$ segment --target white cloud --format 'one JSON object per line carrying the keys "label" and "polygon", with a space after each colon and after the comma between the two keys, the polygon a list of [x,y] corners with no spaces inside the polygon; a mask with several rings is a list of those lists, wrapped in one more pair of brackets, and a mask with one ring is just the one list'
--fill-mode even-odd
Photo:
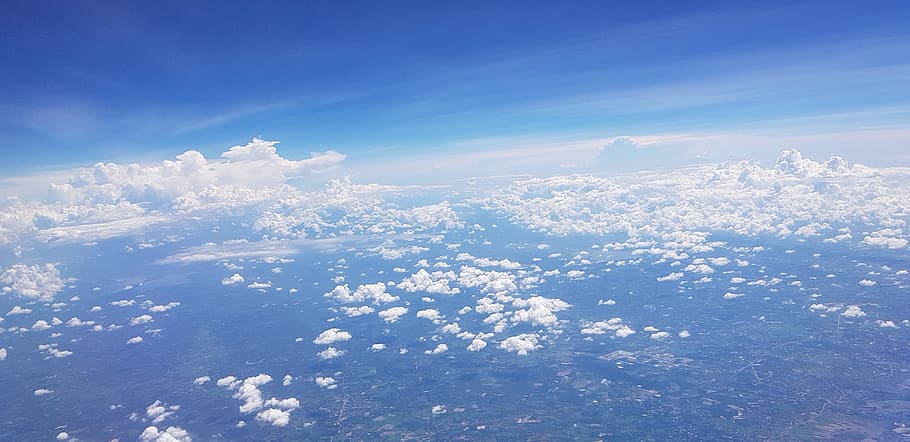
{"label": "white cloud", "polygon": [[877,283],[876,282],[871,280],[866,279],[862,279],[864,280],[859,281],[859,285],[869,287],[873,286]]}
{"label": "white cloud", "polygon": [[32,313],[32,309],[25,308],[21,307],[17,305],[13,307],[9,310],[11,311],[7,312],[7,316],[18,315],[28,314]]}
{"label": "white cloud", "polygon": [[34,396],[42,396],[46,395],[54,393],[53,392],[53,390],[46,389],[44,388],[40,388],[42,389],[37,389],[33,391]]}
{"label": "white cloud", "polygon": [[363,305],[365,306],[353,307],[348,307],[344,306],[340,307],[341,311],[346,315],[350,317],[354,317],[366,315],[371,314],[376,310],[369,306]]}
{"label": "white cloud", "polygon": [[340,350],[334,347],[329,347],[324,350],[317,353],[318,357],[324,360],[334,359],[343,356],[347,351]]}
{"label": "white cloud", "polygon": [[380,317],[386,322],[394,323],[398,321],[401,316],[407,314],[408,310],[407,308],[398,306],[399,307],[394,307],[378,312],[379,317]]}
{"label": "white cloud", "polygon": [[262,289],[271,288],[272,286],[271,282],[269,281],[262,282],[258,281],[256,281],[247,285],[248,288],[253,289]]}
{"label": "white cloud", "polygon": [[240,284],[244,282],[245,280],[243,276],[239,274],[235,273],[229,277],[223,278],[221,284],[225,286],[230,286]]}
{"label": "white cloud", "polygon": [[158,313],[161,312],[165,312],[182,304],[179,302],[169,302],[168,304],[160,305],[155,305],[149,308],[149,311]]}
{"label": "white cloud", "polygon": [[0,361],[4,361],[7,357],[8,353],[6,348],[0,347]]}
{"label": "white cloud", "polygon": [[191,442],[192,439],[188,432],[179,427],[171,426],[163,431],[159,430],[156,426],[148,426],[141,434],[139,438],[141,442]]}
{"label": "white cloud", "polygon": [[474,352],[475,352],[479,351],[483,349],[487,346],[487,342],[481,339],[473,339],[471,343],[471,344],[468,345],[467,350]]}
{"label": "white cloud", "polygon": [[38,331],[50,329],[52,327],[44,320],[38,320],[33,324],[31,328],[34,330],[38,330]]}
{"label": "white cloud", "polygon": [[499,348],[503,349],[509,352],[514,352],[521,356],[525,356],[532,351],[542,347],[542,346],[538,344],[539,335],[526,333],[506,338],[506,339],[499,343]]}
{"label": "white cloud", "polygon": [[582,334],[587,335],[597,335],[606,334],[609,332],[613,332],[613,336],[622,338],[627,337],[635,333],[634,329],[620,318],[615,317],[606,321],[584,322],[581,331]]}
{"label": "white cloud", "polygon": [[335,379],[331,377],[327,377],[317,376],[315,379],[315,383],[321,387],[328,389],[333,389],[337,388],[337,384]]}
{"label": "white cloud", "polygon": [[155,402],[146,407],[146,415],[155,425],[164,421],[164,420],[173,415],[181,408],[177,405],[169,405],[157,400]]}
{"label": "white cloud", "polygon": [[417,312],[416,317],[430,320],[435,322],[441,320],[443,317],[438,310],[434,309],[425,309]]}
{"label": "white cloud", "polygon": [[127,342],[127,344],[139,344],[139,343],[143,342],[143,338],[140,336],[135,336],[137,337],[130,338]]}
{"label": "white cloud", "polygon": [[319,345],[326,345],[350,340],[352,336],[349,332],[341,330],[337,328],[330,328],[319,334],[312,342]]}
{"label": "white cloud", "polygon": [[7,285],[2,287],[2,294],[12,294],[23,297],[44,300],[52,300],[54,295],[64,288],[64,282],[59,271],[53,263],[42,265],[32,265],[16,264],[4,269],[0,275],[0,282]]}
{"label": "white cloud", "polygon": [[440,343],[432,350],[427,350],[423,353],[430,355],[435,355],[443,353],[448,351],[448,347],[445,343]]}
{"label": "white cloud", "polygon": [[153,317],[152,316],[147,314],[144,314],[139,316],[135,317],[130,320],[130,325],[139,325],[153,321]]}
{"label": "white cloud", "polygon": [[129,299],[131,300],[119,300],[111,302],[112,307],[113,306],[122,307],[126,307],[135,305],[135,300]]}
{"label": "white cloud", "polygon": [[370,300],[375,305],[397,301],[399,297],[390,294],[386,292],[386,284],[378,283],[360,285],[353,293],[346,284],[336,286],[332,291],[325,294],[326,297],[330,297],[344,303],[358,303]]}
{"label": "white cloud", "polygon": [[195,384],[193,385],[202,385],[211,381],[211,378],[208,376],[202,376],[194,379],[193,383]]}
{"label": "white cloud", "polygon": [[680,272],[673,272],[669,274],[661,277],[657,277],[657,281],[661,282],[668,281],[674,281],[682,279],[684,277],[684,273]]}
{"label": "white cloud", "polygon": [[513,301],[512,305],[520,310],[513,311],[512,318],[512,322],[529,322],[533,325],[550,326],[557,325],[558,319],[555,313],[568,309],[571,305],[561,299],[555,298],[547,298],[540,296],[535,296],[528,299],[517,299]]}
{"label": "white cloud", "polygon": [[421,291],[429,293],[452,295],[460,293],[460,289],[456,287],[450,287],[449,283],[457,280],[456,274],[452,271],[435,271],[431,273],[421,268],[420,270],[398,283],[397,287],[408,292],[412,292]]}
{"label": "white cloud", "polygon": [[848,318],[852,318],[863,317],[867,315],[859,306],[855,305],[850,305],[840,314],[843,316]]}

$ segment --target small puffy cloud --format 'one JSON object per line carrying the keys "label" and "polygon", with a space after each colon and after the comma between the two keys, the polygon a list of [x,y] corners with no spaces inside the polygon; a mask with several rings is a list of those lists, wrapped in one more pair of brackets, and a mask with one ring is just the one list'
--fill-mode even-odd
{"label": "small puffy cloud", "polygon": [[7,357],[7,349],[5,348],[0,347],[0,361],[4,361]]}
{"label": "small puffy cloud", "polygon": [[382,343],[376,343],[371,345],[370,350],[373,351],[381,351],[386,349],[387,348],[386,344]]}
{"label": "small puffy cloud", "polygon": [[38,299],[47,301],[53,299],[54,295],[64,288],[64,282],[54,263],[49,263],[44,265],[32,265],[16,264],[0,272],[0,282],[7,285],[2,287],[2,293],[12,294],[28,298]]}
{"label": "small puffy cloud", "polygon": [[328,360],[337,358],[343,356],[346,352],[338,349],[334,347],[329,347],[324,350],[317,353],[318,357],[324,360]]}
{"label": "small puffy cloud", "polygon": [[191,442],[192,439],[188,432],[179,427],[171,426],[163,431],[159,430],[156,426],[148,426],[141,434],[139,438],[140,442]]}
{"label": "small puffy cloud", "polygon": [[316,376],[315,383],[321,387],[328,389],[333,389],[337,388],[337,384],[335,379],[331,377]]}
{"label": "small puffy cloud", "polygon": [[417,270],[417,272],[398,283],[397,287],[408,292],[415,292],[420,291],[437,294],[454,295],[460,293],[460,289],[456,287],[454,288],[450,287],[449,283],[457,280],[456,274],[452,271],[443,272],[438,270],[430,273],[423,269]]}
{"label": "small puffy cloud", "polygon": [[21,306],[15,305],[8,313],[7,311],[7,316],[18,315],[28,314],[32,313],[32,310],[27,308],[19,307]]}
{"label": "small puffy cloud", "polygon": [[130,321],[130,325],[134,325],[133,326],[151,322],[153,321],[153,317],[151,315],[145,314],[132,318]]}
{"label": "small puffy cloud", "polygon": [[290,375],[285,375],[282,380],[282,385],[285,386],[289,386],[293,381],[293,377]]}
{"label": "small puffy cloud", "polygon": [[443,318],[439,311],[435,309],[425,309],[417,312],[415,317],[426,319],[433,321],[437,321]]}
{"label": "small puffy cloud", "polygon": [[54,392],[53,391],[53,390],[42,388],[34,390],[33,394],[36,396],[41,396],[48,395]]}
{"label": "small puffy cloud", "polygon": [[52,327],[44,320],[38,320],[33,324],[31,328],[38,331],[50,329]]}
{"label": "small puffy cloud", "polygon": [[661,332],[652,333],[650,336],[651,339],[655,339],[658,340],[663,339],[669,337],[670,333],[663,331],[659,331]]}
{"label": "small puffy cloud", "polygon": [[526,356],[530,352],[543,346],[539,345],[538,344],[539,337],[535,334],[526,333],[506,338],[506,339],[499,343],[499,348],[503,349],[509,352],[514,352],[521,356]]}
{"label": "small puffy cloud", "polygon": [[270,281],[260,282],[261,281],[257,281],[251,283],[247,285],[248,288],[253,289],[265,289],[273,287]]}
{"label": "small puffy cloud", "polygon": [[622,338],[627,337],[635,333],[634,329],[633,329],[620,318],[615,317],[605,321],[587,322],[583,323],[581,333],[585,335],[598,335],[605,334],[612,332],[614,337],[618,337]]}
{"label": "small puffy cloud", "polygon": [[548,298],[540,296],[536,296],[526,299],[515,299],[512,304],[520,310],[513,311],[512,322],[528,322],[533,325],[552,326],[556,325],[558,321],[556,313],[567,309],[572,306],[561,299],[555,298]]}
{"label": "small puffy cloud", "polygon": [[349,332],[341,330],[337,328],[330,328],[319,334],[313,341],[314,344],[325,345],[332,344],[336,342],[341,342],[350,340],[352,336]]}
{"label": "small puffy cloud", "polygon": [[340,307],[341,311],[346,315],[350,317],[354,317],[366,315],[371,314],[376,310],[369,306],[363,305],[365,306],[353,307],[348,307],[344,306]]}
{"label": "small puffy cloud", "polygon": [[867,315],[859,306],[855,305],[850,305],[840,314],[843,316],[849,318],[854,318],[863,317]]}
{"label": "small puffy cloud", "polygon": [[122,307],[126,307],[135,305],[135,300],[130,299],[132,300],[119,300],[111,302],[112,307],[113,306]]}
{"label": "small puffy cloud", "polygon": [[273,425],[274,426],[283,427],[289,424],[290,412],[286,410],[282,410],[277,408],[270,408],[259,412],[256,416],[257,421]]}
{"label": "small puffy cloud", "polygon": [[338,285],[332,291],[325,294],[326,297],[330,297],[344,303],[360,303],[369,300],[374,304],[379,304],[393,302],[399,299],[399,298],[386,292],[386,284],[381,283],[368,284],[360,285],[356,290],[351,291],[347,285]]}
{"label": "small puffy cloud", "polygon": [[140,336],[135,336],[137,337],[130,338],[127,342],[127,344],[139,344],[139,343],[143,342],[143,338]]}
{"label": "small puffy cloud", "polygon": [[447,351],[448,351],[448,346],[443,343],[439,343],[433,350],[429,350],[425,351],[425,354],[431,355],[435,355],[443,353]]}
{"label": "small puffy cloud", "polygon": [[208,376],[202,376],[194,379],[193,384],[196,385],[202,385],[211,381],[211,378]]}
{"label": "small puffy cloud", "polygon": [[149,311],[157,313],[161,312],[165,312],[182,304],[179,302],[169,302],[168,304],[160,305],[155,305],[149,308]]}
{"label": "small puffy cloud", "polygon": [[686,338],[691,336],[690,332],[686,330],[681,330],[678,334],[679,337],[682,338]]}
{"label": "small puffy cloud", "polygon": [[467,350],[474,352],[475,352],[479,351],[483,349],[487,346],[487,342],[481,339],[473,339],[471,343],[471,344],[468,345]]}
{"label": "small puffy cloud", "polygon": [[434,415],[439,415],[444,414],[447,412],[446,407],[445,405],[434,405],[431,409],[431,413]]}
{"label": "small puffy cloud", "polygon": [[56,440],[61,441],[62,441],[70,440],[70,435],[66,432],[65,431],[57,434],[56,439]]}
{"label": "small puffy cloud", "polygon": [[402,315],[407,315],[408,309],[404,307],[397,306],[378,312],[378,316],[386,322],[394,323],[398,321]]}
{"label": "small puffy cloud", "polygon": [[897,328],[897,326],[894,321],[888,320],[876,320],[875,323],[881,328]]}
{"label": "small puffy cloud", "polygon": [[243,283],[245,280],[243,276],[237,273],[236,273],[228,277],[222,279],[221,284],[224,286],[231,286]]}
{"label": "small puffy cloud", "polygon": [[744,294],[740,293],[739,293],[728,292],[723,295],[723,299],[727,300],[731,300],[744,296]]}
{"label": "small puffy cloud", "polygon": [[684,277],[684,273],[680,272],[673,272],[669,274],[661,277],[657,277],[657,281],[661,282],[668,281],[674,281],[682,279]]}
{"label": "small puffy cloud", "polygon": [[158,400],[157,400],[146,408],[146,415],[152,422],[156,424],[160,423],[180,409],[179,405],[168,405]]}
{"label": "small puffy cloud", "polygon": [[98,306],[94,306],[88,311],[93,312],[97,312],[102,311],[102,307]]}
{"label": "small puffy cloud", "polygon": [[866,279],[862,279],[864,280],[859,281],[859,285],[867,287],[875,286],[876,282],[871,280]]}

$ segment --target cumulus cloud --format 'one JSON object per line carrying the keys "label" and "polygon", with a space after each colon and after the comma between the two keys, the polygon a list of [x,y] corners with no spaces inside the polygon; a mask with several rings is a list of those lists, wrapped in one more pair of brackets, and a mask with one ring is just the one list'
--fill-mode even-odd
{"label": "cumulus cloud", "polygon": [[450,287],[449,284],[457,280],[456,274],[452,271],[435,271],[431,273],[421,268],[420,270],[398,283],[397,287],[408,292],[413,292],[420,291],[437,294],[454,295],[460,293],[460,289],[456,287]]}
{"label": "cumulus cloud", "polygon": [[867,315],[859,306],[855,305],[850,305],[840,314],[843,316],[849,318],[854,318],[863,317]]}
{"label": "cumulus cloud", "polygon": [[21,315],[28,314],[32,313],[32,310],[28,308],[24,308],[20,306],[16,305],[17,306],[12,307],[10,311],[8,313],[7,311],[7,316],[16,315]]}
{"label": "cumulus cloud", "polygon": [[315,383],[321,387],[328,389],[333,389],[337,388],[337,384],[335,379],[331,377],[316,376]]}
{"label": "cumulus cloud", "polygon": [[571,305],[561,299],[555,298],[547,298],[540,296],[535,296],[527,299],[517,299],[513,301],[512,305],[520,310],[513,311],[512,318],[512,322],[529,322],[533,325],[550,326],[557,325],[558,319],[555,313],[568,309]]}
{"label": "cumulus cloud", "polygon": [[541,348],[542,346],[538,344],[539,335],[526,333],[509,337],[499,343],[499,348],[503,349],[509,352],[514,352],[521,356],[527,356],[529,352]]}
{"label": "cumulus cloud", "polygon": [[379,317],[383,319],[386,323],[387,322],[393,323],[398,321],[402,315],[407,314],[408,310],[407,308],[398,306],[399,307],[394,307],[378,312]]}
{"label": "cumulus cloud", "polygon": [[417,312],[416,317],[430,320],[435,322],[441,320],[443,317],[437,309],[425,309]]}
{"label": "cumulus cloud", "polygon": [[0,275],[0,280],[4,285],[1,290],[5,294],[11,294],[23,297],[43,300],[47,301],[53,299],[54,295],[64,288],[64,283],[59,271],[53,263],[41,265],[32,265],[16,264],[4,269]]}
{"label": "cumulus cloud", "polygon": [[160,430],[155,426],[149,426],[140,435],[139,440],[143,442],[191,442],[192,438],[187,431],[179,427],[171,426],[164,430]]}
{"label": "cumulus cloud", "polygon": [[222,279],[221,284],[225,286],[231,286],[243,283],[245,281],[243,276],[236,273],[228,277]]}
{"label": "cumulus cloud", "polygon": [[346,307],[344,306],[340,307],[341,311],[346,315],[350,317],[354,317],[366,315],[371,314],[376,310],[369,306],[363,305],[365,306],[353,307]]}
{"label": "cumulus cloud", "polygon": [[361,285],[356,290],[351,291],[347,285],[338,285],[332,291],[325,294],[326,297],[333,298],[344,303],[361,303],[369,300],[374,304],[390,303],[398,300],[400,298],[386,292],[386,285],[382,283],[374,283]]}
{"label": "cumulus cloud", "polygon": [[425,351],[425,354],[431,355],[435,355],[443,353],[447,351],[448,351],[448,346],[443,343],[439,343],[434,349]]}
{"label": "cumulus cloud", "polygon": [[341,330],[337,328],[330,328],[319,334],[313,341],[314,344],[325,345],[332,344],[336,342],[341,342],[350,340],[352,336],[349,332]]}
{"label": "cumulus cloud", "polygon": [[134,325],[132,326],[144,324],[153,321],[153,317],[151,315],[145,314],[132,318],[130,321],[130,325]]}
{"label": "cumulus cloud", "polygon": [[584,322],[581,331],[582,334],[587,335],[598,335],[612,333],[614,337],[618,337],[623,338],[631,335],[635,333],[634,329],[620,318],[615,317],[606,321]]}
{"label": "cumulus cloud", "polygon": [[324,350],[317,353],[317,355],[320,359],[327,360],[334,359],[342,356],[347,352],[330,346]]}
{"label": "cumulus cloud", "polygon": [[211,381],[211,378],[208,376],[202,376],[194,379],[193,383],[195,384],[193,385],[202,385],[206,383]]}
{"label": "cumulus cloud", "polygon": [[135,336],[137,337],[130,338],[127,342],[127,344],[139,344],[139,343],[143,342],[143,338],[140,336]]}
{"label": "cumulus cloud", "polygon": [[7,357],[7,349],[2,347],[0,347],[0,361],[4,361]]}
{"label": "cumulus cloud", "polygon": [[473,339],[471,343],[471,344],[468,345],[467,350],[474,352],[475,352],[479,351],[483,349],[487,346],[487,342],[481,339]]}

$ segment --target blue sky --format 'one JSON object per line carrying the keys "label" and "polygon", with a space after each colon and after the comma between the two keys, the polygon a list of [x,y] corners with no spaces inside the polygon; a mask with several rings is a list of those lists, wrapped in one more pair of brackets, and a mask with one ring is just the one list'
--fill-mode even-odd
{"label": "blue sky", "polygon": [[764,157],[798,139],[824,154],[856,151],[870,156],[869,163],[910,165],[904,135],[910,126],[910,3],[904,2],[607,2],[439,2],[274,2],[259,6],[244,2],[35,2],[9,2],[0,21],[0,141],[7,163],[4,175],[98,161],[136,161],[169,158],[192,147],[212,157],[255,136],[280,140],[284,156],[303,157],[311,151],[338,150],[356,163],[420,155],[450,155],[545,146],[557,150],[564,144],[608,145],[612,136],[681,136],[688,141],[667,146],[687,153],[671,157],[683,161],[710,151],[706,158]]}

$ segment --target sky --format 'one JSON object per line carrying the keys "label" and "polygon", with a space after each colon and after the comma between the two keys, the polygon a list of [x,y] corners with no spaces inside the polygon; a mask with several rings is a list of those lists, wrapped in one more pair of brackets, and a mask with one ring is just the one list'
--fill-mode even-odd
{"label": "sky", "polygon": [[849,160],[880,166],[910,164],[910,5],[906,2],[602,2],[261,2],[7,2],[0,25],[0,143],[6,162],[0,176],[8,177],[103,162],[160,161],[194,148],[211,158],[254,137],[279,141],[284,157],[307,158],[311,152],[337,151],[345,155],[346,173],[383,181],[440,178],[453,168],[462,176],[646,169],[696,162],[751,158],[772,160],[781,149],[795,147],[813,156],[845,155]]}

